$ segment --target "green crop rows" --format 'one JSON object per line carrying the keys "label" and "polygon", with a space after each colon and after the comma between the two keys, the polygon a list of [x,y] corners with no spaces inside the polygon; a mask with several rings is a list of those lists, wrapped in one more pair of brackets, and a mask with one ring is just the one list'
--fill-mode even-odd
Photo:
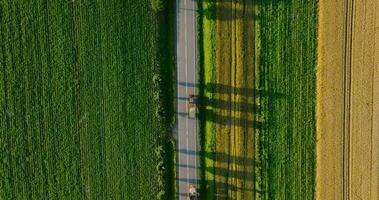
{"label": "green crop rows", "polygon": [[257,61],[259,65],[256,76],[256,87],[265,91],[269,91],[269,97],[255,100],[262,108],[257,118],[266,124],[266,129],[259,130],[259,136],[257,148],[259,159],[262,164],[260,169],[255,170],[260,178],[256,189],[264,191],[258,195],[263,199],[314,199],[315,179],[315,77],[317,10],[317,1],[306,1],[294,0],[292,1],[262,1],[255,14],[261,19],[257,22],[256,47],[258,54]]}
{"label": "green crop rows", "polygon": [[55,1],[39,0],[34,1],[22,0],[0,0],[0,45],[1,49],[0,64],[0,199],[71,199],[155,199],[157,191],[156,159],[154,153],[157,138],[152,99],[152,69],[156,64],[155,58],[157,31],[157,20],[150,8],[149,0],[75,0]]}

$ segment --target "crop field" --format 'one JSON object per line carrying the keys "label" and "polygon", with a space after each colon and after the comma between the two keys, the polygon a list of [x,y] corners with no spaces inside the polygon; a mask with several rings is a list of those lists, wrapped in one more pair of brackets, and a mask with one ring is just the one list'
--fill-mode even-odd
{"label": "crop field", "polygon": [[156,146],[157,135],[156,130],[158,125],[154,119],[154,105],[152,101],[152,69],[155,64],[156,40],[158,32],[157,21],[147,0],[113,0],[25,1],[1,0],[0,5],[0,67],[0,199],[134,199],[155,199],[157,190],[156,160],[154,150]]}
{"label": "crop field", "polygon": [[200,43],[202,74],[203,78],[200,82],[204,101],[200,111],[203,159],[201,166],[203,183],[201,189],[202,194],[208,199],[314,199],[315,183],[315,102],[317,5],[317,1],[275,1],[209,0],[201,2],[200,33],[202,35]]}
{"label": "crop field", "polygon": [[378,30],[379,24],[379,2],[374,0],[357,1],[349,0],[334,2],[320,0],[319,6],[320,18],[318,43],[317,86],[317,155],[316,198],[324,200],[341,199],[379,199],[379,123],[379,92],[379,34]]}

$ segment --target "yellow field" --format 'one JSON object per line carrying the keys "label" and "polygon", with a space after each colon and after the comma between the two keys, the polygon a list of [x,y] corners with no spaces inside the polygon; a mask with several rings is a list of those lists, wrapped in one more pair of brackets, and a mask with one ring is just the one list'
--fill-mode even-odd
{"label": "yellow field", "polygon": [[379,194],[379,115],[379,97],[378,93],[379,85],[379,13],[379,2],[375,0],[352,1],[354,0],[336,1],[320,0],[320,17],[318,45],[317,102],[317,184],[316,193],[317,199],[323,200],[346,199],[379,199]]}
{"label": "yellow field", "polygon": [[[253,58],[253,32],[253,21],[249,16],[252,12],[252,5],[235,2],[217,2],[218,21],[216,25],[217,29],[216,42],[216,64],[218,72],[214,86],[215,100],[220,107],[213,109],[214,114],[216,135],[215,160],[215,174],[216,188],[215,195],[219,200],[227,197],[233,199],[254,199],[254,132],[252,125],[254,117],[251,112],[254,101],[253,92],[254,75]],[[245,13],[241,12],[245,8]]]}

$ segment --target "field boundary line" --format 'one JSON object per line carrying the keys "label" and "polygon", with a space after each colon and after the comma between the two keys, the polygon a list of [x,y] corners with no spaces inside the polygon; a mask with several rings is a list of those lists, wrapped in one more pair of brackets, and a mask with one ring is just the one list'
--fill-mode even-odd
{"label": "field boundary line", "polygon": [[351,74],[352,52],[353,25],[354,13],[354,0],[346,0],[345,7],[346,16],[345,19],[345,41],[344,64],[344,114],[343,147],[343,181],[343,199],[348,200],[350,195],[350,158],[350,134],[351,125],[350,121],[351,107]]}
{"label": "field boundary line", "polygon": [[[379,59],[375,56],[379,56],[379,14],[377,11],[374,16],[375,17],[374,28],[374,60],[373,79],[372,84],[373,82],[372,91],[372,122],[371,151],[371,167],[370,167],[372,175],[371,184],[371,189],[372,199],[379,199],[379,158],[374,156],[379,154],[379,125],[374,123],[379,119],[379,101],[375,101],[379,99],[379,94],[378,90],[373,89],[375,88],[379,88]],[[377,1],[375,5],[375,10],[378,11],[379,9],[379,2]]]}

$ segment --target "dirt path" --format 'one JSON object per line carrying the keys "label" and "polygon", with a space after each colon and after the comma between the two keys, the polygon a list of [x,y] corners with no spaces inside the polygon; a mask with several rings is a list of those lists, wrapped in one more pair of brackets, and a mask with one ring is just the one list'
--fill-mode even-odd
{"label": "dirt path", "polygon": [[379,38],[378,29],[379,18],[378,14],[379,4],[376,0],[367,0],[361,1],[347,0],[343,2],[320,0],[320,16],[318,46],[317,99],[317,182],[316,193],[317,199],[378,199],[379,184],[378,186],[379,128],[378,107],[379,97],[378,92],[379,88],[378,61],[379,53],[378,48]]}

